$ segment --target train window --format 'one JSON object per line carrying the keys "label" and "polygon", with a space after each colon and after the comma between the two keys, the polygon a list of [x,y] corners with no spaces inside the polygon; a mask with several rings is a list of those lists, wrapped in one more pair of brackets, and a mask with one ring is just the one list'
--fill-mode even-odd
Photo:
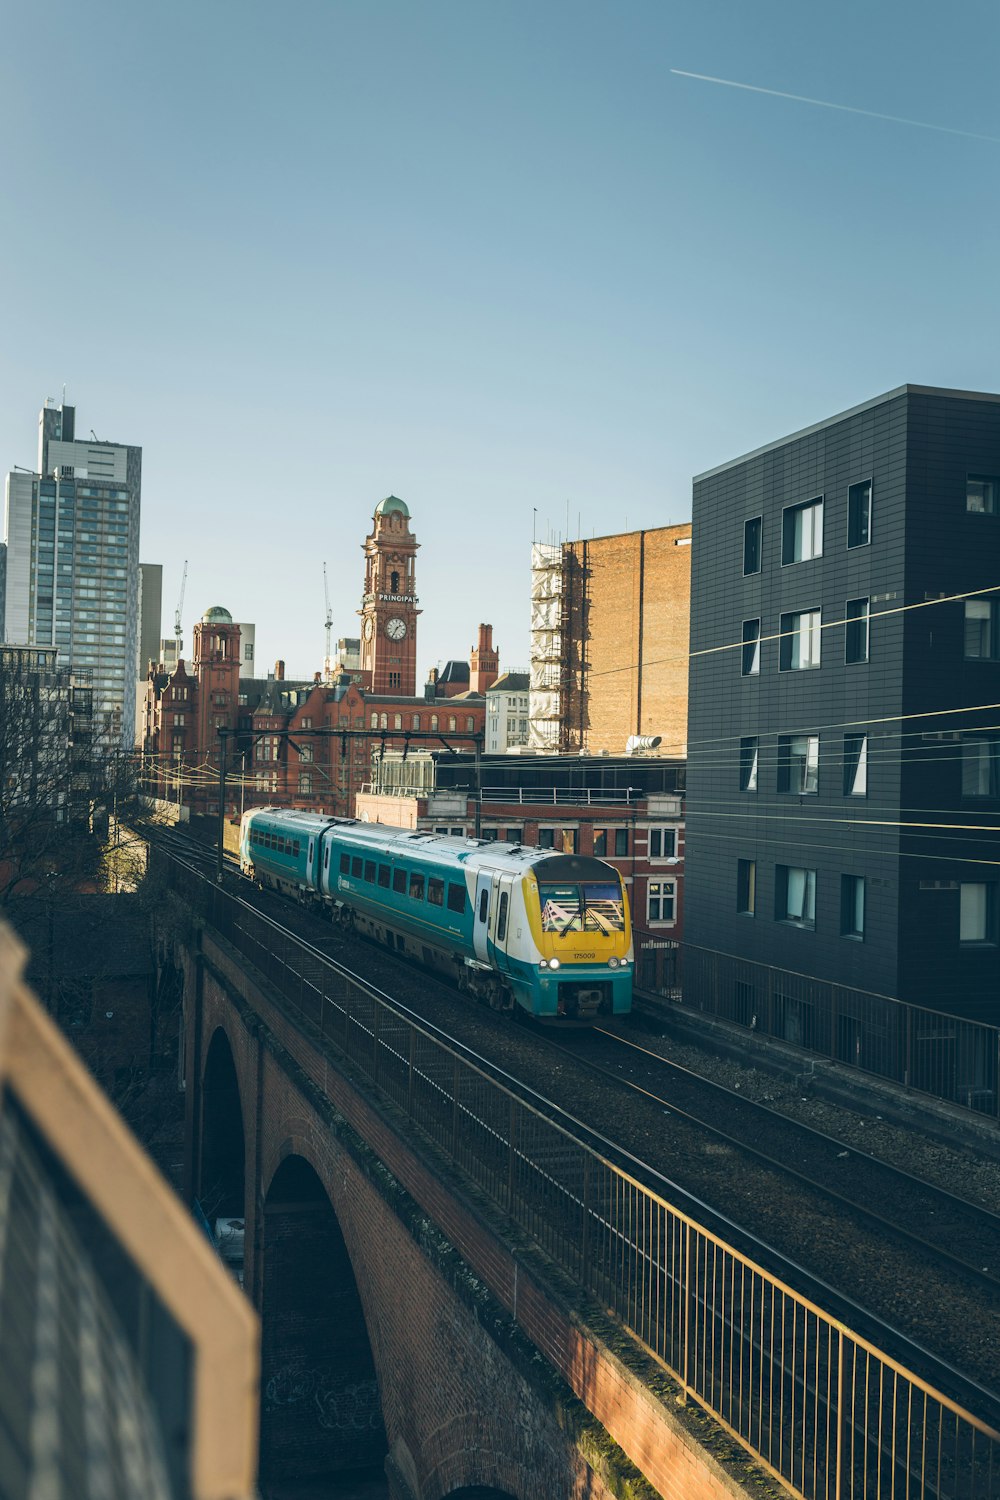
{"label": "train window", "polygon": [[292,852],[294,857],[300,857],[300,840],[295,840],[293,846]]}
{"label": "train window", "polygon": [[364,869],[363,878],[366,882],[374,884],[376,877],[376,868],[375,861],[364,861]]}
{"label": "train window", "polygon": [[485,923],[487,916],[489,901],[489,892],[488,888],[484,888],[480,893],[479,914],[479,922]]}
{"label": "train window", "polygon": [[353,877],[362,878],[363,862],[361,857],[353,856],[351,862],[351,872]]}
{"label": "train window", "polygon": [[573,931],[608,932],[624,930],[624,908],[620,886],[616,883],[588,882],[581,886],[575,884],[559,885],[539,884],[543,931],[560,934]]}
{"label": "train window", "polygon": [[423,900],[424,896],[424,876],[411,871],[409,879],[409,898],[415,900]]}
{"label": "train window", "polygon": [[330,850],[328,844],[324,851],[324,869],[328,869],[329,865],[329,858]]}
{"label": "train window", "polygon": [[407,887],[407,873],[405,869],[397,868],[393,870],[392,888],[394,892],[405,895]]}
{"label": "train window", "polygon": [[503,941],[506,935],[508,904],[509,900],[507,892],[502,892],[500,899],[497,923],[497,941]]}
{"label": "train window", "polygon": [[465,913],[466,905],[466,892],[464,886],[448,883],[447,904],[449,910],[461,913]]}
{"label": "train window", "polygon": [[391,879],[391,871],[389,866],[380,863],[378,870],[378,885],[382,888],[389,888]]}
{"label": "train window", "polygon": [[342,853],[339,860],[339,865],[340,873],[347,876],[350,872],[350,856]]}
{"label": "train window", "polygon": [[428,877],[427,898],[429,903],[441,907],[444,901],[444,881],[436,877]]}

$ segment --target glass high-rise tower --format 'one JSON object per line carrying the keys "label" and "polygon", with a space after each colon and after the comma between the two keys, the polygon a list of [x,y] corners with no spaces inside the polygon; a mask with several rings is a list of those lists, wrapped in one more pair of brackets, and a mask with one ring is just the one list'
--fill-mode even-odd
{"label": "glass high-rise tower", "polygon": [[15,468],[7,475],[5,514],[7,555],[4,639],[10,644],[57,648],[60,665],[90,676],[93,685],[95,735],[107,745],[131,747],[134,739],[135,687],[138,634],[141,447],[75,438],[75,407],[47,403],[39,415],[38,472]]}

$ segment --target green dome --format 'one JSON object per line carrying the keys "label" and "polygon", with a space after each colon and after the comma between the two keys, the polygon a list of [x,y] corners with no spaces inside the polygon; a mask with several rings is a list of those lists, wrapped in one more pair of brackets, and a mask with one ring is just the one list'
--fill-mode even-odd
{"label": "green dome", "polygon": [[410,513],[406,504],[396,496],[391,495],[378,502],[374,514],[377,516],[381,515],[398,514],[408,518]]}
{"label": "green dome", "polygon": [[233,622],[231,613],[223,607],[219,606],[213,606],[206,610],[202,617],[203,623],[216,624],[232,624]]}

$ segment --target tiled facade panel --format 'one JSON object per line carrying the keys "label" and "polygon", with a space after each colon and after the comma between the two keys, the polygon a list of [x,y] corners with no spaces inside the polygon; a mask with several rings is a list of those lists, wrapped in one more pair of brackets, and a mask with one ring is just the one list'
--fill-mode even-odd
{"label": "tiled facade panel", "polygon": [[566,650],[568,682],[563,718],[568,748],[621,755],[629,734],[660,735],[663,754],[684,754],[687,707],[687,657],[690,602],[691,527],[686,525],[622,534],[567,544],[563,551]]}
{"label": "tiled facade panel", "polygon": [[[925,745],[922,734],[943,724],[901,716],[1000,700],[1000,665],[963,660],[964,604],[902,610],[927,598],[1000,583],[999,516],[970,515],[966,509],[966,473],[1000,473],[1000,404],[908,389],[695,481],[686,915],[688,942],[837,983],[977,1015],[987,971],[996,990],[996,949],[958,949],[956,892],[938,893],[932,910],[919,880],[960,877],[933,873],[939,861],[961,853],[948,830],[914,829],[901,846],[901,821],[954,823],[962,818],[960,745]],[[782,564],[783,511],[823,497],[823,554],[805,561]],[[821,660],[816,670],[781,670],[781,616],[821,610]],[[802,795],[780,788],[780,738],[819,736],[818,790]],[[781,868],[815,870],[815,928],[780,921]],[[867,796],[844,795],[844,736],[868,734]],[[845,604],[870,599],[869,660],[848,664]],[[851,485],[872,481],[870,542],[848,548],[848,498]],[[842,936],[842,875],[865,877],[864,938]],[[755,915],[737,912],[737,861],[756,860]],[[761,572],[744,576],[744,521],[762,517]],[[743,676],[743,622],[760,618],[760,673]],[[758,739],[757,790],[740,789],[740,740]],[[956,910],[940,922],[948,898]]]}

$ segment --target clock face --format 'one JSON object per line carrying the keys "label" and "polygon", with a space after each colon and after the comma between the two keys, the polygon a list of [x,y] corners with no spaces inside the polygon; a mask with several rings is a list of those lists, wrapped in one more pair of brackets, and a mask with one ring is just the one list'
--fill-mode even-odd
{"label": "clock face", "polygon": [[387,634],[392,640],[399,641],[406,635],[407,627],[405,621],[398,617],[394,617],[387,622],[386,629]]}
{"label": "clock face", "polygon": [[363,625],[363,636],[366,641],[370,640],[372,636],[374,627],[373,617],[369,616],[365,618]]}

